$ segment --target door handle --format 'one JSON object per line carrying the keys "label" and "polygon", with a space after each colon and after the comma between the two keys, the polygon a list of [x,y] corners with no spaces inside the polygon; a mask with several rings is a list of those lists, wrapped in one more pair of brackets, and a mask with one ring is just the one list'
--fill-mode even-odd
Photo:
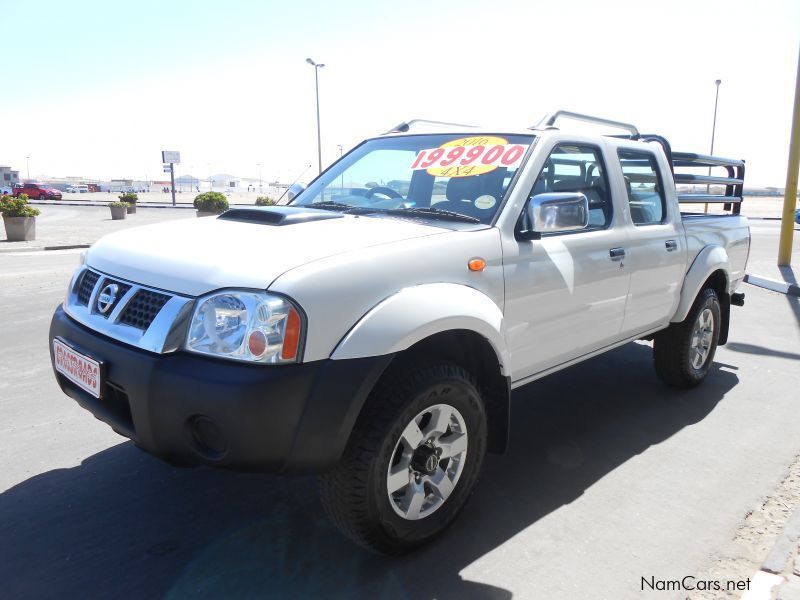
{"label": "door handle", "polygon": [[624,248],[619,247],[617,248],[613,248],[609,250],[609,255],[612,261],[619,261],[625,258],[626,254]]}
{"label": "door handle", "polygon": [[675,251],[678,249],[678,245],[676,240],[667,240],[665,243],[666,251],[671,252]]}

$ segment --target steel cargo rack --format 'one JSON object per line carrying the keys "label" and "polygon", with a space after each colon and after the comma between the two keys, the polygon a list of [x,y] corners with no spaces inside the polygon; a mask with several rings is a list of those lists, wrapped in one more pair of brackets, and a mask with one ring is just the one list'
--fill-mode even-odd
{"label": "steel cargo rack", "polygon": [[[564,110],[560,110],[547,116],[531,129],[553,128],[557,120],[562,118],[581,121],[628,131],[626,135],[611,135],[616,137],[647,142],[657,142],[662,146],[671,166],[676,187],[680,185],[705,186],[706,192],[678,193],[678,202],[686,204],[723,204],[723,208],[739,215],[743,198],[743,188],[745,169],[745,161],[687,152],[673,152],[667,139],[660,135],[640,133],[637,127],[631,124]],[[725,168],[727,176],[711,175],[711,168]],[[721,186],[725,187],[724,194],[711,194],[711,186]],[[685,170],[708,168],[708,174],[700,174]]]}

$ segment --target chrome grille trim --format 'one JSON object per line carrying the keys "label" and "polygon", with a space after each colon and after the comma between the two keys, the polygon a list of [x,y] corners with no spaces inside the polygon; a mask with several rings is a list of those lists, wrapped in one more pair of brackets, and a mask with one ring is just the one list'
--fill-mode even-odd
{"label": "chrome grille trim", "polygon": [[[72,318],[88,328],[118,341],[155,353],[167,353],[177,351],[182,344],[191,314],[193,299],[135,283],[119,277],[109,275],[84,266],[74,273],[64,304],[64,310]],[[137,293],[144,290],[170,297],[145,330],[122,323],[121,316]],[[109,281],[131,285],[109,315],[102,315],[96,309],[97,298],[100,292]],[[78,294],[85,271],[90,271],[98,276],[87,306],[79,302]]]}

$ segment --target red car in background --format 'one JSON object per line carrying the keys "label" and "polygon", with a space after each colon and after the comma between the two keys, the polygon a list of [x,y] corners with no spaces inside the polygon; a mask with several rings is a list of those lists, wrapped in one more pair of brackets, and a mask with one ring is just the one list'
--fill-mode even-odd
{"label": "red car in background", "polygon": [[57,189],[49,187],[43,184],[35,183],[24,183],[22,184],[16,184],[12,191],[12,196],[17,197],[21,194],[26,194],[29,198],[42,200],[49,199],[61,199],[63,194]]}

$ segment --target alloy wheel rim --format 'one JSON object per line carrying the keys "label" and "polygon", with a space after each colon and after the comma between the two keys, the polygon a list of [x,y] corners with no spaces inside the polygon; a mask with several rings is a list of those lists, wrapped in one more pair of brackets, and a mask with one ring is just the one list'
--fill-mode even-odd
{"label": "alloy wheel rim", "polygon": [[690,346],[690,357],[692,367],[697,370],[701,369],[705,364],[709,356],[713,340],[714,324],[713,313],[709,308],[705,308],[698,316],[695,322],[692,332]]}
{"label": "alloy wheel rim", "polygon": [[394,448],[388,469],[386,487],[390,504],[397,515],[406,520],[421,520],[440,508],[451,495],[462,473],[466,459],[468,443],[468,434],[464,418],[456,408],[446,404],[437,404],[422,411],[407,424]]}

